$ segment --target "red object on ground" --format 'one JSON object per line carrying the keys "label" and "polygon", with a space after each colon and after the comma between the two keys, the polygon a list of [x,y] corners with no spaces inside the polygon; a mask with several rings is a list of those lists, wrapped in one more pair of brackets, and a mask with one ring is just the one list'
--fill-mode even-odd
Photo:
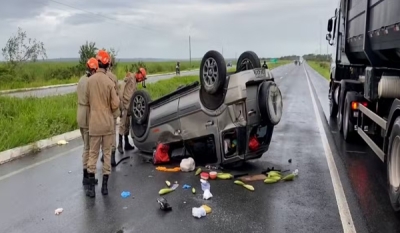
{"label": "red object on ground", "polygon": [[209,173],[209,178],[213,180],[217,178],[217,172],[213,171],[212,171],[210,172]]}
{"label": "red object on ground", "polygon": [[159,143],[161,144],[158,144],[155,152],[153,155],[153,164],[160,164],[169,162],[170,160],[168,153],[169,149],[169,145],[163,144]]}
{"label": "red object on ground", "polygon": [[259,143],[257,138],[254,135],[249,141],[249,149],[252,151],[254,151],[258,149],[260,145],[260,143]]}
{"label": "red object on ground", "polygon": [[210,175],[206,172],[202,172],[200,175],[201,179],[208,180],[209,176]]}

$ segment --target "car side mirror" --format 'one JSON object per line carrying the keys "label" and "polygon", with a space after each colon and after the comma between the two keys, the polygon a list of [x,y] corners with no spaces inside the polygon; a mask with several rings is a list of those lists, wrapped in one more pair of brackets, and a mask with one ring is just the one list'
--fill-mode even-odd
{"label": "car side mirror", "polygon": [[327,34],[326,35],[326,40],[329,41],[332,39],[332,35],[329,33]]}
{"label": "car side mirror", "polygon": [[328,23],[327,28],[328,32],[331,32],[332,30],[333,25],[333,21],[332,18],[328,20]]}

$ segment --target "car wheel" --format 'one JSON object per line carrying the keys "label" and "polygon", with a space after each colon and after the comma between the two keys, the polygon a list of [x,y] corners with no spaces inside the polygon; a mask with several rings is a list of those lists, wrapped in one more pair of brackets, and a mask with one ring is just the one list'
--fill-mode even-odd
{"label": "car wheel", "polygon": [[224,86],[226,81],[226,76],[227,72],[225,60],[221,54],[217,51],[211,50],[206,53],[203,57],[200,66],[200,74],[201,88],[205,90],[207,93],[212,95],[220,92]]}
{"label": "car wheel", "polygon": [[268,125],[277,125],[280,121],[282,116],[283,108],[283,104],[281,92],[280,90],[274,82],[264,82],[259,86],[258,95],[258,99],[259,109],[261,116],[262,120]]}
{"label": "car wheel", "polygon": [[236,72],[239,72],[256,68],[261,68],[261,64],[260,60],[258,56],[255,52],[251,51],[246,51],[240,55],[238,59],[236,68]]}
{"label": "car wheel", "polygon": [[391,203],[393,210],[397,212],[400,211],[400,116],[395,121],[390,135],[388,152],[386,160],[387,172],[387,179],[388,191]]}
{"label": "car wheel", "polygon": [[143,136],[146,131],[147,127],[148,117],[150,112],[149,103],[151,102],[151,98],[147,91],[141,90],[137,90],[132,96],[130,105],[131,119],[134,136],[139,137]]}

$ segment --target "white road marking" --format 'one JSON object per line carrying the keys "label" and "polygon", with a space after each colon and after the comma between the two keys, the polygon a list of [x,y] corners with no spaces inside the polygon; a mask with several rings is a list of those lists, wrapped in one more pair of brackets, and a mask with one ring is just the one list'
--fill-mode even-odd
{"label": "white road marking", "polygon": [[35,167],[53,160],[65,155],[73,152],[79,149],[83,149],[83,145],[81,145],[72,149],[59,154],[43,160],[39,162],[35,163],[20,169],[0,177],[0,181],[10,177],[18,174]]}
{"label": "white road marking", "polygon": [[314,111],[317,119],[317,123],[319,130],[327,161],[329,170],[333,185],[334,191],[343,228],[344,233],[356,233],[356,231],[347,201],[340,178],[331,150],[324,128],[322,124],[321,117],[319,112],[317,106],[314,94],[312,90],[309,76],[304,66],[303,66],[306,76],[308,85],[312,100]]}

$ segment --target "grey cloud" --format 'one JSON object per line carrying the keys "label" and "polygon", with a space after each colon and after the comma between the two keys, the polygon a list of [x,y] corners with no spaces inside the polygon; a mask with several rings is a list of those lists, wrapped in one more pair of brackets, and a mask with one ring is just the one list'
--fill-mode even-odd
{"label": "grey cloud", "polygon": [[[69,8],[53,2],[45,4],[57,10],[64,9],[64,15],[60,24],[54,25],[44,19],[37,19],[28,23],[28,19],[41,13],[44,9],[32,4],[33,9],[29,13],[30,17],[20,16],[24,9],[17,8],[9,9],[9,14],[16,18],[24,20],[2,27],[2,33],[0,37],[0,45],[3,45],[11,34],[16,32],[16,26],[22,24],[24,30],[28,31],[28,36],[37,38],[45,43],[49,57],[77,57],[79,46],[87,40],[96,42],[99,47],[114,47],[120,49],[120,58],[140,57],[188,58],[188,36],[190,32],[192,39],[192,57],[201,57],[207,50],[216,49],[220,51],[224,48],[224,56],[233,57],[246,50],[253,50],[261,56],[278,56],[290,54],[301,54],[313,52],[319,49],[319,39],[321,35],[324,40],[327,19],[333,14],[337,0],[205,0],[137,0],[133,1],[123,0],[56,0],[83,10],[99,13],[118,20],[109,20],[104,17]],[[106,27],[107,31],[99,36],[99,30]],[[55,15],[60,12],[46,12],[46,16]],[[65,17],[65,12],[74,13],[69,17]],[[26,2],[21,0],[12,0],[16,2]],[[323,39],[323,48],[327,47]],[[32,1],[47,1],[45,0],[28,0]],[[1,19],[10,17],[5,17],[0,15]],[[21,12],[12,13],[17,10]]]}
{"label": "grey cloud", "polygon": [[39,14],[45,6],[49,4],[47,0],[10,0],[8,1],[6,0],[1,3],[0,12],[0,18],[1,20],[8,19],[15,19],[30,18],[35,16]]}
{"label": "grey cloud", "polygon": [[108,20],[107,18],[103,17],[96,16],[92,14],[86,13],[77,13],[79,14],[75,14],[69,17],[64,20],[64,23],[70,25],[77,25],[75,26],[82,25],[97,24],[102,23]]}

